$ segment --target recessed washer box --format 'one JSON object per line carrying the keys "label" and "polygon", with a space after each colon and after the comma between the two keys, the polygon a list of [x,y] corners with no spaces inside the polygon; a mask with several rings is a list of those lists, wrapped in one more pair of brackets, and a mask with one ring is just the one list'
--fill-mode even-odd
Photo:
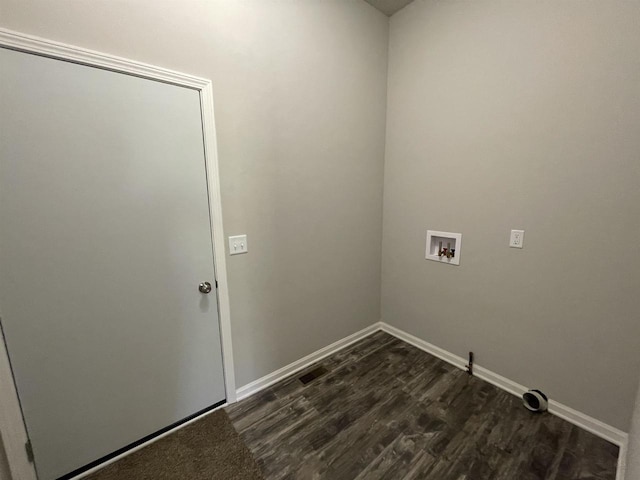
{"label": "recessed washer box", "polygon": [[452,265],[459,265],[461,252],[461,233],[456,233],[432,230],[428,230],[426,241],[426,259]]}

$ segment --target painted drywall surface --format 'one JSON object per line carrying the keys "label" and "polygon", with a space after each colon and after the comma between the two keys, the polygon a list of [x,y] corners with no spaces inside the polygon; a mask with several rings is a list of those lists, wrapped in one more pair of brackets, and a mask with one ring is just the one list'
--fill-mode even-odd
{"label": "painted drywall surface", "polygon": [[[640,158],[640,2],[554,1],[429,2],[417,0],[391,18],[389,54],[388,107],[384,200],[382,320],[463,357],[473,349],[477,363],[524,385],[541,388],[554,399],[628,432],[640,365],[640,294]],[[426,229],[461,232],[463,250],[458,268],[424,260]],[[525,229],[524,249],[508,249],[509,229]]]}
{"label": "painted drywall surface", "polygon": [[2,438],[0,438],[0,480],[10,480],[11,476],[8,463],[7,461],[3,443]]}
{"label": "painted drywall surface", "polygon": [[632,480],[640,478],[640,387],[638,391],[632,420],[627,449],[626,468],[626,474],[625,478],[628,480]]}
{"label": "painted drywall surface", "polygon": [[218,137],[224,224],[227,235],[248,233],[250,253],[228,258],[233,340],[237,383],[239,387],[379,320],[380,316],[380,271],[388,18],[363,1],[158,1],[116,2],[109,0],[84,1],[0,0],[0,26],[212,79]]}

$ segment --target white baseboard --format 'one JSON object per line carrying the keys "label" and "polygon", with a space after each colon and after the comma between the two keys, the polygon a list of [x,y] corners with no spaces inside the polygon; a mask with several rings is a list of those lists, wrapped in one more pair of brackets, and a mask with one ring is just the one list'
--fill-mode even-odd
{"label": "white baseboard", "polygon": [[[625,480],[626,468],[627,452],[628,440],[627,438],[620,446],[619,454],[618,459],[617,471],[616,480]],[[631,478],[627,480],[632,480]]]}
{"label": "white baseboard", "polygon": [[241,387],[237,391],[237,401],[241,400],[250,396],[296,373],[346,347],[381,329],[380,322],[374,324],[314,352],[269,374]]}
{"label": "white baseboard", "polygon": [[459,368],[464,369],[467,363],[465,359],[440,348],[404,331],[383,322],[379,322],[381,330],[394,336],[404,341],[441,359]]}
{"label": "white baseboard", "polygon": [[[585,414],[553,400],[549,400],[549,412],[622,448],[626,443],[628,434],[618,429]],[[461,369],[466,368],[467,360],[388,324],[380,322],[382,330],[435,356]],[[528,388],[481,366],[474,365],[474,375],[479,378],[510,393],[519,397],[528,390]]]}

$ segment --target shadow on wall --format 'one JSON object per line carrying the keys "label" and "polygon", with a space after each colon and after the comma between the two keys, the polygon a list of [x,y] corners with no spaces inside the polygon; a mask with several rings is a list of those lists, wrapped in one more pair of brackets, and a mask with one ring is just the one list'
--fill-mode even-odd
{"label": "shadow on wall", "polygon": [[0,437],[0,480],[10,480],[11,477],[10,474],[8,463],[5,452],[3,443]]}

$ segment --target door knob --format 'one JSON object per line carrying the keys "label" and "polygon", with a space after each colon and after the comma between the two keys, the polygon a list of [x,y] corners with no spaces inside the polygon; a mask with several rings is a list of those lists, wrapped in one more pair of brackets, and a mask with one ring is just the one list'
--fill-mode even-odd
{"label": "door knob", "polygon": [[212,288],[212,286],[210,282],[204,282],[199,284],[199,291],[204,294],[207,294],[211,292]]}

